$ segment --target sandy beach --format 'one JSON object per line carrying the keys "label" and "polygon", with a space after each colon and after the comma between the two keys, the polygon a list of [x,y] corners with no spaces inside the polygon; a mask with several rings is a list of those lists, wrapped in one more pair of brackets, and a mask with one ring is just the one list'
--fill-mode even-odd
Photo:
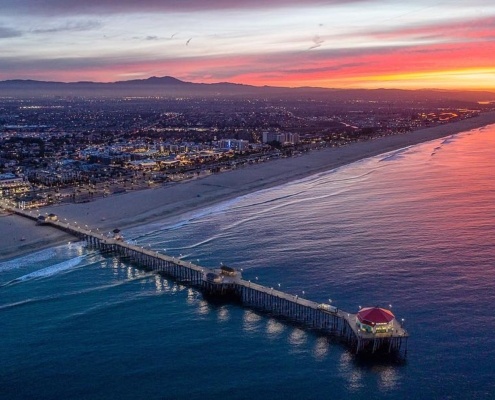
{"label": "sandy beach", "polygon": [[[317,173],[335,168],[369,157],[487,125],[495,123],[495,112],[489,112],[473,118],[399,135],[389,136],[378,139],[356,143],[338,148],[328,148],[308,153],[298,157],[279,159],[208,176],[204,178],[167,185],[160,187],[101,198],[89,203],[73,204],[46,207],[40,210],[44,213],[55,213],[61,218],[102,230],[123,229],[175,216],[256,191],[279,185]],[[57,244],[73,240],[73,238],[53,228],[45,226],[37,226],[33,221],[15,215],[0,215],[0,233],[2,240],[0,244],[0,260],[11,258]]]}

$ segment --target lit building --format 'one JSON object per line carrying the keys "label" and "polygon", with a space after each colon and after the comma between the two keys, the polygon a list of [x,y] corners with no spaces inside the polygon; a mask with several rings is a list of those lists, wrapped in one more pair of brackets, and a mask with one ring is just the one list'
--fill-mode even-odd
{"label": "lit building", "polygon": [[356,324],[362,331],[373,333],[383,333],[391,331],[393,328],[393,322],[395,318],[394,314],[389,310],[377,307],[368,307],[362,309],[357,313]]}

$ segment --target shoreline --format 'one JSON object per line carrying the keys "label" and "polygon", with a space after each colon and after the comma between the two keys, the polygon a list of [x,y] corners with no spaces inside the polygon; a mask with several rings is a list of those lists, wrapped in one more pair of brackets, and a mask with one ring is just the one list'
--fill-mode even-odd
{"label": "shoreline", "polygon": [[[270,188],[350,164],[354,162],[403,148],[478,128],[495,123],[495,112],[491,111],[469,119],[414,131],[350,144],[346,146],[317,150],[295,157],[273,160],[265,163],[247,166],[201,178],[169,185],[101,198],[89,203],[68,204],[42,207],[43,213],[55,213],[61,218],[101,230],[124,229],[157,221],[190,212],[261,190]],[[46,226],[38,226],[32,221],[19,216],[2,214],[0,218],[0,261],[15,258],[29,253],[72,241],[73,237],[54,228]]]}

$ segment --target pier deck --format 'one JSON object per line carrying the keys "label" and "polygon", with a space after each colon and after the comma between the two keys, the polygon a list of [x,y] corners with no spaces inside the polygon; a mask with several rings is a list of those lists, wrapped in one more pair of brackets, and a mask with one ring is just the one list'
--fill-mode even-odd
{"label": "pier deck", "polygon": [[[41,220],[43,224],[53,226],[87,242],[89,246],[105,252],[110,252],[122,257],[127,257],[137,263],[157,272],[166,274],[177,280],[198,288],[208,294],[218,296],[232,295],[244,305],[294,322],[329,335],[341,338],[357,352],[365,351],[370,353],[381,352],[394,353],[401,357],[407,355],[407,343],[408,333],[395,318],[391,323],[393,328],[383,333],[362,331],[357,324],[357,314],[334,308],[326,309],[316,302],[247,280],[242,279],[241,272],[228,268],[211,269],[140,246],[112,238],[94,230],[54,218],[45,218]],[[40,221],[32,212],[9,207],[10,212],[35,220]]]}

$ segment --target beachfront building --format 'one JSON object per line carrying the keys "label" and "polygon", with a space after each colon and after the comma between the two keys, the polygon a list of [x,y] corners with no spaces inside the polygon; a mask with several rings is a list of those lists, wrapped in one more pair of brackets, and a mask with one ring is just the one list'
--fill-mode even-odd
{"label": "beachfront building", "polygon": [[384,333],[389,332],[393,330],[393,322],[395,318],[394,314],[389,310],[377,307],[366,307],[368,308],[363,308],[357,313],[356,324],[361,331],[372,333]]}
{"label": "beachfront building", "polygon": [[294,145],[300,142],[300,137],[298,133],[285,132],[284,133],[278,132],[274,132],[264,131],[262,139],[263,143],[269,143],[275,141],[285,145],[289,144]]}
{"label": "beachfront building", "polygon": [[15,195],[23,194],[29,192],[31,186],[29,182],[22,177],[20,177],[11,173],[7,173],[3,174],[0,174],[0,198],[10,198]]}
{"label": "beachfront building", "polygon": [[241,152],[243,151],[247,151],[249,146],[249,142],[247,140],[229,139],[222,139],[218,141],[218,146],[220,149],[227,150],[233,150]]}

